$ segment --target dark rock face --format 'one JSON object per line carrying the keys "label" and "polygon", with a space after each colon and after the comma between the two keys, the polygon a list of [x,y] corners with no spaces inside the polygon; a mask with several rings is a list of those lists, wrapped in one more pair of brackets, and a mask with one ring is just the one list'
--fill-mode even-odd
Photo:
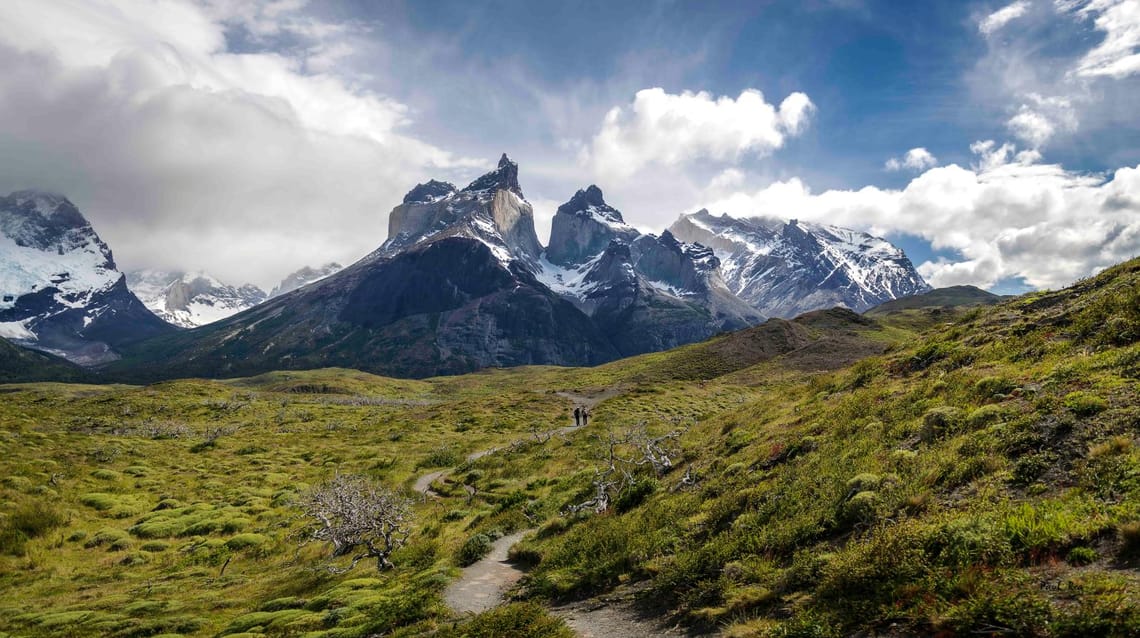
{"label": "dark rock face", "polygon": [[494,190],[508,190],[521,197],[522,193],[521,187],[518,181],[518,165],[504,153],[501,157],[495,170],[486,174],[475,180],[462,190],[466,192]]}
{"label": "dark rock face", "polygon": [[366,259],[334,275],[215,324],[139,344],[124,361],[112,367],[113,374],[144,378],[193,375],[234,376],[279,369],[345,366],[388,375],[418,377],[464,373],[486,367],[533,364],[592,365],[617,358],[619,353],[582,312],[541,285],[525,268],[504,266],[488,246],[476,239],[454,236],[415,247],[395,256]]}
{"label": "dark rock face", "polygon": [[589,315],[613,341],[616,347],[627,356],[681,345],[706,338],[720,332],[742,328],[763,321],[763,315],[729,293],[717,271],[718,262],[709,249],[695,244],[684,244],[667,232],[661,236],[645,235],[625,224],[621,212],[606,204],[600,188],[593,185],[577,193],[559,208],[553,220],[551,238],[545,257],[550,263],[583,274],[573,287],[554,288]]}
{"label": "dark rock face", "polygon": [[406,194],[402,203],[432,203],[450,195],[456,191],[456,187],[451,183],[439,181],[432,179],[425,183],[419,184]]}
{"label": "dark rock face", "polygon": [[450,187],[452,191],[440,197],[424,195],[425,185],[418,186],[404,198],[404,203],[394,208],[389,217],[388,238],[378,251],[382,255],[391,256],[422,243],[454,236],[464,236],[476,239],[502,250],[501,262],[513,258],[532,263],[538,259],[542,249],[534,230],[533,210],[523,197],[517,179],[517,165],[504,155],[497,169],[481,177],[461,191],[454,191],[450,184],[431,187],[436,194],[442,194]]}
{"label": "dark rock face", "polygon": [[597,256],[616,238],[630,243],[640,234],[635,229],[625,224],[620,212],[605,203],[602,192],[597,186],[591,185],[586,189],[577,191],[571,199],[559,207],[553,220],[550,241],[545,257],[552,263],[562,266],[569,266],[583,263]]}

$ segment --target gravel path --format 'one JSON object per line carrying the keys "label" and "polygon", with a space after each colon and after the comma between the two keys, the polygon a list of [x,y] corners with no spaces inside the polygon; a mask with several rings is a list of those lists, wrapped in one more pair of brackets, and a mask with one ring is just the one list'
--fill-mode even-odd
{"label": "gravel path", "polygon": [[659,636],[691,636],[684,629],[670,624],[657,617],[644,617],[635,609],[633,601],[634,593],[629,590],[619,590],[591,599],[566,604],[550,609],[552,614],[563,619],[576,635],[582,638],[606,638],[614,636],[622,638],[651,638]]}
{"label": "gravel path", "polygon": [[[551,613],[562,618],[575,633],[583,638],[650,638],[660,636],[689,636],[683,629],[661,622],[660,618],[641,616],[633,606],[634,590],[624,589],[592,599],[567,604],[552,608]],[[447,605],[458,614],[476,614],[501,604],[505,592],[518,582],[524,572],[507,560],[510,548],[531,530],[524,530],[496,540],[487,556],[463,570],[459,578],[449,585],[443,594]],[[586,394],[563,392],[556,393],[590,410],[602,401],[618,394],[620,390],[615,387],[598,393]],[[431,489],[431,484],[446,475],[449,470],[440,470],[417,478],[414,487],[416,491],[431,496],[438,496]],[[492,449],[473,453],[466,458],[471,461],[496,451]],[[556,430],[562,435],[582,428],[571,425]]]}
{"label": "gravel path", "polygon": [[502,603],[502,594],[521,578],[523,572],[507,561],[509,549],[523,537],[529,530],[524,530],[501,538],[494,542],[489,554],[477,562],[463,569],[462,575],[445,590],[444,597],[448,606],[457,613],[479,613]]}

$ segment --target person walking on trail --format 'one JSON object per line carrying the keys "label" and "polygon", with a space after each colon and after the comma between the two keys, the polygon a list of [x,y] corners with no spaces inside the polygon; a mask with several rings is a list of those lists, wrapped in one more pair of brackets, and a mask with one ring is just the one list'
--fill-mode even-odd
{"label": "person walking on trail", "polygon": [[582,407],[575,407],[574,411],[575,427],[579,427],[581,425]]}
{"label": "person walking on trail", "polygon": [[588,424],[588,420],[590,416],[588,411],[586,408],[582,408],[582,426],[584,427]]}

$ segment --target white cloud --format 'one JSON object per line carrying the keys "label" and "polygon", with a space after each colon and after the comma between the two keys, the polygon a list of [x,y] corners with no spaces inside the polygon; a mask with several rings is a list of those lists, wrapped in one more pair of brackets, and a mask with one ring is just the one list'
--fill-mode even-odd
{"label": "white cloud", "polygon": [[787,137],[797,135],[804,130],[815,107],[805,94],[796,92],[786,97],[778,107],[768,103],[760,91],[748,88],[735,99],[725,96],[715,98],[707,92],[670,94],[658,87],[638,91],[632,104],[613,108],[606,114],[600,130],[579,157],[601,175],[621,177],[629,176],[649,164],[677,165],[702,158],[724,161],[736,160],[745,154],[764,155],[783,146]]}
{"label": "white cloud", "polygon": [[715,213],[726,212],[737,216],[776,215],[861,228],[877,234],[906,233],[927,239],[936,250],[954,251],[960,258],[920,263],[919,270],[935,287],[967,283],[986,287],[1006,277],[1023,277],[1031,286],[1056,288],[1108,266],[1140,254],[1140,167],[1118,169],[1111,178],[1071,172],[1057,165],[1038,163],[1040,155],[1034,151],[1019,151],[1012,145],[985,141],[972,145],[979,164],[969,168],[954,165],[932,168],[913,179],[903,190],[868,187],[853,191],[829,190],[815,195],[800,179],[781,180],[759,190],[710,195],[705,206]]}
{"label": "white cloud", "polygon": [[[306,263],[354,260],[384,239],[386,210],[427,173],[461,174],[479,162],[462,159],[403,132],[412,117],[407,106],[316,68],[330,68],[351,43],[344,26],[318,22],[298,13],[305,3],[291,0],[258,3],[214,0],[205,5],[181,0],[5,0],[0,13],[0,191],[33,186],[60,191],[74,199],[113,248],[121,266],[206,269],[229,281],[267,283]],[[227,30],[241,26],[256,40],[288,34],[297,51],[266,50],[236,53],[227,49]]]}
{"label": "white cloud", "polygon": [[1074,2],[1070,0],[1058,0],[1058,10],[1072,13],[1081,18],[1093,18],[1096,29],[1104,33],[1104,40],[1097,46],[1086,53],[1073,70],[1074,75],[1084,77],[1108,77],[1119,79],[1140,73],[1140,0],[1088,0],[1084,2]]}
{"label": "white cloud", "polygon": [[889,171],[899,171],[905,169],[916,171],[921,171],[936,166],[938,162],[937,158],[926,149],[922,147],[917,147],[909,150],[900,158],[893,157],[888,159],[884,164],[884,168]]}
{"label": "white cloud", "polygon": [[1026,14],[1032,4],[1027,0],[1018,0],[994,12],[989,14],[980,20],[978,24],[979,31],[984,35],[988,37],[1005,26],[1010,22]]}
{"label": "white cloud", "polygon": [[1048,118],[1024,105],[1015,115],[1007,121],[1007,127],[1014,136],[1035,148],[1040,147],[1054,135],[1055,128]]}

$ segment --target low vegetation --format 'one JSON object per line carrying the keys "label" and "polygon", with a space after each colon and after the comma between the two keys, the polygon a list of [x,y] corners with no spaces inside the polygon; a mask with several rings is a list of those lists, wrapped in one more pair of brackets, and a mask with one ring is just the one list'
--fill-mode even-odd
{"label": "low vegetation", "polygon": [[[1140,420],[1140,262],[1133,260],[1060,292],[1040,293],[970,310],[908,308],[874,322],[832,313],[590,369],[521,368],[424,381],[391,380],[347,370],[278,373],[228,381],[181,380],[142,387],[34,384],[0,387],[0,636],[305,635],[567,636],[569,630],[546,610],[549,602],[631,588],[647,613],[731,636],[961,635],[1124,636],[1140,634]],[[314,494],[349,477],[358,489],[406,505],[406,542],[350,568],[363,545],[338,553],[319,533],[313,544]],[[509,604],[473,617],[455,617],[443,603],[442,590],[497,537],[533,528],[512,554],[530,568]],[[565,433],[574,402],[559,392],[602,393],[589,427]],[[442,470],[431,498],[410,489],[418,476]],[[784,339],[784,346],[768,349],[759,335]]]}

